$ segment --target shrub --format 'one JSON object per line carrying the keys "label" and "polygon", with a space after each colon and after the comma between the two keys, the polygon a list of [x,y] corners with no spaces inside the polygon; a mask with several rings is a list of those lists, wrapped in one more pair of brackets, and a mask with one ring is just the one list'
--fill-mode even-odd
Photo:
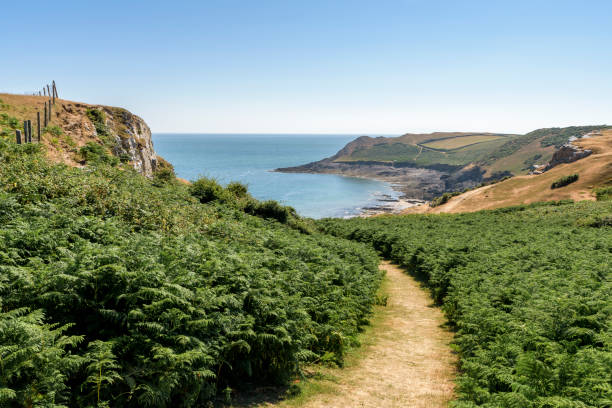
{"label": "shrub", "polygon": [[79,150],[79,153],[83,159],[85,161],[89,163],[104,163],[112,165],[116,165],[119,163],[119,159],[116,157],[108,154],[107,150],[102,146],[93,142],[89,142]]}
{"label": "shrub", "polygon": [[448,202],[451,198],[460,194],[462,193],[460,192],[453,192],[451,193],[447,192],[442,195],[435,198],[429,203],[430,207],[434,207],[442,205]]}
{"label": "shrub", "polygon": [[86,113],[88,117],[92,122],[96,130],[98,136],[105,144],[109,146],[115,143],[111,138],[111,134],[106,124],[106,117],[105,113],[101,110],[97,109],[87,109]]}
{"label": "shrub", "polygon": [[578,174],[573,174],[568,176],[562,177],[554,181],[551,185],[551,189],[561,188],[577,181],[579,177]]}
{"label": "shrub", "polygon": [[612,186],[608,186],[604,187],[596,188],[594,191],[597,201],[608,201],[612,200]]}
{"label": "shrub", "polygon": [[154,185],[159,186],[175,181],[176,177],[174,172],[172,168],[165,167],[155,171],[153,177],[153,181]]}
{"label": "shrub", "polygon": [[237,182],[232,182],[228,184],[226,188],[228,192],[229,192],[236,197],[241,198],[246,196],[248,192],[248,190],[247,186],[241,183]]}
{"label": "shrub", "polygon": [[216,180],[208,178],[203,177],[193,182],[189,187],[190,194],[196,198],[202,203],[208,203],[212,201],[220,199],[224,196],[224,189]]}
{"label": "shrub", "polygon": [[55,125],[52,125],[45,127],[43,130],[44,133],[48,133],[52,135],[53,136],[58,137],[62,135],[63,133],[62,129],[59,126]]}
{"label": "shrub", "polygon": [[289,207],[280,205],[277,201],[269,200],[270,201],[258,202],[253,200],[248,203],[244,212],[264,218],[272,218],[277,220],[282,223],[286,223],[292,213],[291,208]]}

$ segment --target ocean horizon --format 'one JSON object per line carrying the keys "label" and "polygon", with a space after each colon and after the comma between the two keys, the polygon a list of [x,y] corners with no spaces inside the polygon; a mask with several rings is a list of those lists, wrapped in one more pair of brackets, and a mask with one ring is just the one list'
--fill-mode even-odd
{"label": "ocean horizon", "polygon": [[221,134],[199,133],[153,133],[153,140],[156,152],[174,165],[177,176],[189,180],[194,180],[200,177],[214,178],[224,185],[232,181],[238,181],[247,185],[251,194],[259,200],[275,200],[295,208],[300,215],[313,218],[357,216],[364,208],[380,205],[382,199],[401,196],[388,182],[329,174],[302,174],[273,172],[276,168],[296,166],[332,156],[347,143],[362,135],[306,134],[264,134],[260,133],[244,134],[229,133]]}

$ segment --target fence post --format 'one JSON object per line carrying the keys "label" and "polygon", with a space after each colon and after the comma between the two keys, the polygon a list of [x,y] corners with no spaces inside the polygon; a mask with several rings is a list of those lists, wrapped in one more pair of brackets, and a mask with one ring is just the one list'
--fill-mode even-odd
{"label": "fence post", "polygon": [[17,144],[21,144],[21,132],[20,130],[16,130],[16,142]]}
{"label": "fence post", "polygon": [[54,79],[53,81],[53,85],[52,83],[53,89],[54,100],[56,98],[58,99],[59,98],[58,95],[56,85]]}
{"label": "fence post", "polygon": [[40,115],[40,111],[37,111],[37,140],[39,144],[41,141],[41,136]]}
{"label": "fence post", "polygon": [[50,98],[48,102],[49,112],[49,124],[51,121],[51,115],[52,111],[51,106],[51,100]]}
{"label": "fence post", "polygon": [[28,120],[28,133],[29,143],[32,143],[32,124],[31,120]]}
{"label": "fence post", "polygon": [[50,88],[48,84],[46,86],[47,91],[47,95],[50,99],[51,97]]}
{"label": "fence post", "polygon": [[48,122],[48,117],[47,102],[45,102],[44,105],[44,126],[46,129]]}
{"label": "fence post", "polygon": [[28,133],[27,120],[25,120],[23,121],[24,137],[24,143],[27,143],[28,139]]}

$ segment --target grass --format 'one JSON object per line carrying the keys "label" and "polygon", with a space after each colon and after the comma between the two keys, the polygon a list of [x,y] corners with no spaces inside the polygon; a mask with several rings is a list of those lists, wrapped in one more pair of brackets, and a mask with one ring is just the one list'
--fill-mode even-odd
{"label": "grass", "polygon": [[440,164],[454,166],[462,166],[472,162],[481,160],[501,145],[506,142],[507,138],[503,137],[497,139],[475,143],[449,151],[440,151],[426,148],[422,148],[419,145],[400,143],[377,144],[370,148],[358,149],[351,156],[342,158],[337,161],[345,161],[349,162],[362,161],[394,162],[399,163],[413,163],[420,166],[435,166]]}
{"label": "grass", "polygon": [[451,150],[456,149],[470,145],[489,141],[496,140],[502,138],[502,136],[492,135],[474,135],[472,136],[468,136],[447,138],[424,143],[421,143],[422,146],[431,148],[435,149],[446,150]]}
{"label": "grass", "polygon": [[400,163],[429,168],[442,168],[438,165],[463,166],[474,163],[487,170],[486,176],[499,172],[510,172],[514,175],[526,174],[529,164],[537,160],[543,164],[547,162],[556,148],[567,141],[569,137],[607,128],[604,124],[595,126],[578,126],[563,128],[551,128],[541,129],[522,135],[496,134],[462,134],[450,137],[446,134],[413,138],[402,137],[385,139],[380,143],[356,149],[351,155],[338,158],[339,162],[368,162]]}

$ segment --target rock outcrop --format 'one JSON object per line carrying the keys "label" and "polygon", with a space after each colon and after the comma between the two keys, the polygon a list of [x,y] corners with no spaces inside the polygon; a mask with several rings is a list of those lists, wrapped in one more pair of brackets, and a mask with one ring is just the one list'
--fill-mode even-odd
{"label": "rock outcrop", "polygon": [[56,120],[62,130],[72,141],[75,146],[66,146],[55,153],[56,146],[49,144],[48,148],[50,152],[54,153],[54,159],[73,165],[79,165],[78,159],[74,157],[79,148],[88,143],[93,142],[106,146],[112,154],[131,165],[138,172],[149,178],[153,177],[153,174],[160,164],[167,165],[165,161],[157,155],[154,149],[150,129],[143,119],[122,108],[62,101],[61,108],[56,109]]}
{"label": "rock outcrop", "polygon": [[570,143],[562,145],[557,151],[555,151],[550,161],[542,170],[546,171],[560,164],[573,162],[588,156],[593,152],[587,149],[582,149]]}
{"label": "rock outcrop", "polygon": [[158,158],[154,149],[150,129],[143,119],[135,115],[124,109],[118,108],[100,107],[105,112],[106,116],[105,124],[109,130],[110,136],[114,137],[116,143],[112,150],[114,155],[120,158],[124,158],[133,166],[135,170],[149,178],[153,176],[158,164]]}

